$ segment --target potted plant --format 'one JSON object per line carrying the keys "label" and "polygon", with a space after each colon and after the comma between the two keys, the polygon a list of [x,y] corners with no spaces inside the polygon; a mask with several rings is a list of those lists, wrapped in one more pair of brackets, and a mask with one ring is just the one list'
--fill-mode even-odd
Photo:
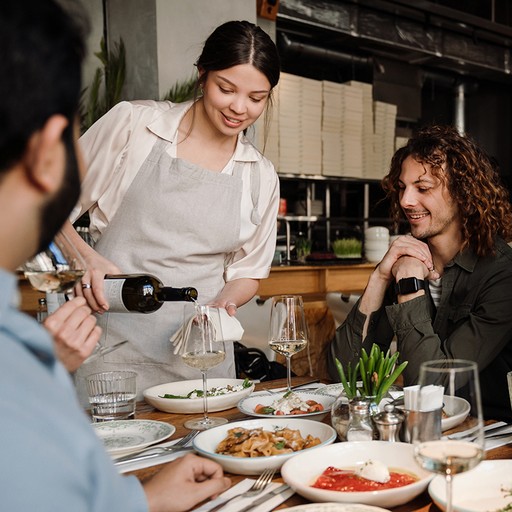
{"label": "potted plant", "polygon": [[361,258],[362,254],[362,241],[354,237],[349,238],[343,238],[334,240],[332,244],[333,250],[337,258],[344,258],[348,259],[357,258]]}
{"label": "potted plant", "polygon": [[349,401],[356,397],[367,398],[370,402],[370,414],[378,412],[378,405],[408,364],[404,362],[396,366],[399,355],[398,351],[391,355],[389,350],[385,353],[374,343],[368,355],[363,347],[360,358],[356,365],[348,364],[346,374],[340,361],[336,358],[335,362],[344,391],[332,406],[331,415],[333,426],[337,431],[340,439],[344,440],[349,418],[348,405]]}

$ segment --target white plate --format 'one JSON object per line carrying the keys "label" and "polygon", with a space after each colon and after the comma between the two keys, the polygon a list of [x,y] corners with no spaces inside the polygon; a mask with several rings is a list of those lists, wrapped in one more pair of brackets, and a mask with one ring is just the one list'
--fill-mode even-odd
{"label": "white plate", "polygon": [[[201,379],[162,384],[146,389],[143,393],[145,401],[157,409],[166,412],[188,414],[197,414],[203,412],[203,402],[202,398],[187,399],[175,399],[159,398],[165,394],[171,394],[180,396],[185,395],[196,389],[202,389],[203,384]],[[251,386],[240,391],[228,393],[218,396],[212,397],[208,397],[208,408],[209,412],[221,411],[235,407],[241,399],[251,394],[254,389],[254,382]],[[241,385],[245,379],[209,378],[207,383],[209,389],[227,386],[228,385],[234,386]]]}
{"label": "white plate", "polygon": [[243,413],[249,416],[260,418],[284,418],[307,419],[321,421],[330,411],[331,407],[335,400],[333,396],[326,394],[321,394],[315,391],[309,392],[294,389],[293,393],[297,395],[304,401],[309,400],[313,400],[319,403],[323,406],[323,411],[293,415],[285,415],[273,416],[266,414],[261,414],[254,412],[257,405],[270,406],[275,401],[281,398],[286,391],[278,393],[256,393],[248,397],[241,400],[238,404],[238,409]]}
{"label": "white plate", "polygon": [[443,399],[444,405],[443,411],[448,415],[441,420],[442,426],[442,431],[448,430],[457,426],[465,420],[470,411],[470,404],[465,399],[458,397],[444,395]]}
{"label": "white plate", "polygon": [[[334,442],[336,438],[336,431],[330,426],[321,422],[303,419],[293,419],[280,416],[262,419],[251,419],[225,424],[199,433],[194,439],[193,444],[194,448],[199,454],[214,460],[220,464],[226,472],[245,475],[254,475],[262,473],[264,469],[269,468],[279,469],[285,461],[299,453],[316,450],[323,446]],[[303,438],[310,434],[321,439],[321,444],[301,452],[295,452],[287,454],[248,458],[237,457],[215,453],[218,444],[228,436],[228,430],[239,427],[247,429],[263,428],[263,430],[272,431],[278,428],[288,428],[300,431]]]}
{"label": "white plate", "polygon": [[148,420],[117,420],[92,424],[96,433],[104,443],[108,453],[114,456],[119,456],[128,454],[164,440],[172,435],[175,431],[175,427],[167,423],[158,421]]}
{"label": "white plate", "polygon": [[[413,445],[406,443],[392,443],[381,441],[347,442],[338,443],[297,454],[286,462],[281,469],[282,478],[298,493],[310,501],[315,502],[327,502],[358,503],[386,507],[394,507],[409,502],[425,490],[433,475],[420,467],[415,461],[413,451]],[[390,468],[407,471],[418,476],[419,480],[406,486],[378,491],[362,492],[343,492],[320,489],[311,487],[312,483],[318,478],[327,467],[332,466],[342,469],[354,467],[362,464],[370,459],[381,462]]]}
{"label": "white plate", "polygon": [[301,505],[284,509],[285,510],[291,512],[291,511],[296,512],[390,512],[389,510],[378,507],[359,504],[326,503],[312,503],[314,504]]}
{"label": "white plate", "polygon": [[[512,502],[511,492],[512,488],[512,460],[495,460],[483,461],[475,468],[469,472],[456,475],[453,480],[453,506],[455,512],[470,512],[495,511],[504,509],[507,505],[511,506]],[[428,490],[432,499],[441,510],[445,510],[446,496],[445,478],[437,475],[430,484]],[[502,490],[507,489],[508,493]]]}

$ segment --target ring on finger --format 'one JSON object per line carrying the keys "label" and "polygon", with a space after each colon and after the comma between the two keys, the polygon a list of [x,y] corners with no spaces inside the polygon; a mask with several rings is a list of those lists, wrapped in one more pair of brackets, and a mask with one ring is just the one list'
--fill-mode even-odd
{"label": "ring on finger", "polygon": [[89,289],[91,288],[91,284],[89,283],[83,283],[82,285],[82,289]]}

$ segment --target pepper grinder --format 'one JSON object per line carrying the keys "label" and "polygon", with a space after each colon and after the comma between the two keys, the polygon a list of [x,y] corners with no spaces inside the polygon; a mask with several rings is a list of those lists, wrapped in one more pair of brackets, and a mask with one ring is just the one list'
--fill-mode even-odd
{"label": "pepper grinder", "polygon": [[405,419],[405,414],[394,406],[393,404],[386,404],[383,411],[377,414],[373,418],[373,420],[376,425],[379,432],[380,441],[399,442],[399,434],[403,423]]}

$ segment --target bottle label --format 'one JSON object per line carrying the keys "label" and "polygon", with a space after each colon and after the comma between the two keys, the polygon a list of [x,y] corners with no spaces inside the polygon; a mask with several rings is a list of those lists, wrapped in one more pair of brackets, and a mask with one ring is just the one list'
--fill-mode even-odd
{"label": "bottle label", "polygon": [[126,279],[113,279],[109,278],[104,280],[104,289],[105,295],[110,307],[108,311],[114,313],[125,313],[130,311],[126,308],[122,299],[122,290]]}

